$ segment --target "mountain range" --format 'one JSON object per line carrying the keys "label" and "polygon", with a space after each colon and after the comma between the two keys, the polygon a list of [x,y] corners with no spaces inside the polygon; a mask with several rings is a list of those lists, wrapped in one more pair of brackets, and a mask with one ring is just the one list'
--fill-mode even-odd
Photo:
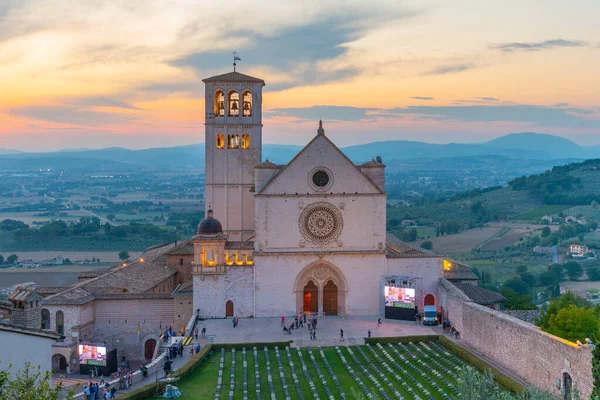
{"label": "mountain range", "polygon": [[[495,156],[519,159],[584,159],[600,157],[600,146],[584,147],[564,138],[552,135],[526,132],[509,134],[487,142],[466,144],[461,143],[435,144],[411,141],[382,141],[340,148],[352,161],[359,163],[370,160],[376,156],[381,156],[386,164],[393,160],[432,159],[466,157]],[[92,150],[88,149],[61,151],[45,153],[29,153],[6,149],[0,149],[0,168],[20,167],[43,168],[65,168],[69,166],[83,167],[97,165],[117,164],[160,167],[160,166],[204,168],[204,143],[191,145],[135,150],[116,147]],[[281,164],[289,162],[303,147],[296,145],[285,145],[263,144],[263,158]]]}

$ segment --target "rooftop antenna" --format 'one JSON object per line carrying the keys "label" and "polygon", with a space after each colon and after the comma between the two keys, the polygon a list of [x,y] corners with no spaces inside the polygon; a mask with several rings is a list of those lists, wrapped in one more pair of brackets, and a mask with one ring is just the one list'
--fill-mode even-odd
{"label": "rooftop antenna", "polygon": [[234,57],[233,58],[233,62],[234,72],[236,72],[236,61],[241,61],[241,58],[238,57],[236,51],[232,51],[234,52],[232,53]]}

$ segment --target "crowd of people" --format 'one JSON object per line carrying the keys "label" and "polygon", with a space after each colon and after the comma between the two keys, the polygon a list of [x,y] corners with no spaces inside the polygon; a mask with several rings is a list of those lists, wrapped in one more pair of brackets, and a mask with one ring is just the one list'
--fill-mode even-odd
{"label": "crowd of people", "polygon": [[89,382],[84,388],[84,393],[86,400],[114,399],[116,397],[116,393],[117,389],[113,386],[109,385],[108,382],[104,383],[103,379],[101,379],[100,383],[94,382]]}

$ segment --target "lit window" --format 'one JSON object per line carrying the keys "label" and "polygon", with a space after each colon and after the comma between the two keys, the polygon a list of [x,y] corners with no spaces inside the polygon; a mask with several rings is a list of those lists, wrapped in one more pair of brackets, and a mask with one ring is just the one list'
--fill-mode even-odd
{"label": "lit window", "polygon": [[239,93],[235,91],[233,91],[229,93],[229,116],[239,116]]}
{"label": "lit window", "polygon": [[216,148],[219,149],[223,149],[225,146],[224,134],[217,134],[216,137]]}
{"label": "lit window", "polygon": [[215,93],[214,112],[215,116],[224,116],[225,114],[225,98],[223,92],[219,90]]}
{"label": "lit window", "polygon": [[239,135],[235,134],[229,134],[228,137],[228,148],[233,149],[239,148]]}
{"label": "lit window", "polygon": [[248,117],[252,116],[252,93],[249,91],[245,91],[243,94],[243,116]]}
{"label": "lit window", "polygon": [[250,135],[248,134],[244,134],[242,135],[241,148],[244,149],[249,149],[250,147]]}
{"label": "lit window", "polygon": [[203,264],[206,265],[214,265],[216,262],[215,257],[215,253],[214,249],[210,248],[206,248],[208,249],[204,249],[203,255],[204,257]]}

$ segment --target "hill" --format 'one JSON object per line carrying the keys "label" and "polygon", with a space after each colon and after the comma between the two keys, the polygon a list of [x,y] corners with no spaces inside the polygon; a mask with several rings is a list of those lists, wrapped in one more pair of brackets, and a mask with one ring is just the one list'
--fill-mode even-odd
{"label": "hill", "polygon": [[537,152],[541,149],[546,153],[554,158],[557,157],[573,157],[577,156],[585,158],[592,155],[595,151],[583,147],[567,139],[561,137],[545,134],[527,132],[523,133],[515,133],[503,136],[499,138],[490,141],[483,144],[487,148],[495,150],[510,150],[515,149],[519,150],[528,149]]}
{"label": "hill", "polygon": [[467,228],[483,223],[496,220],[505,220],[549,206],[568,206],[588,205],[593,201],[600,202],[600,158],[554,167],[541,174],[518,178],[510,181],[508,186],[473,190],[422,204],[395,207],[388,210],[388,218],[397,220],[410,219],[417,219],[424,223],[439,223],[443,221],[455,221]]}

